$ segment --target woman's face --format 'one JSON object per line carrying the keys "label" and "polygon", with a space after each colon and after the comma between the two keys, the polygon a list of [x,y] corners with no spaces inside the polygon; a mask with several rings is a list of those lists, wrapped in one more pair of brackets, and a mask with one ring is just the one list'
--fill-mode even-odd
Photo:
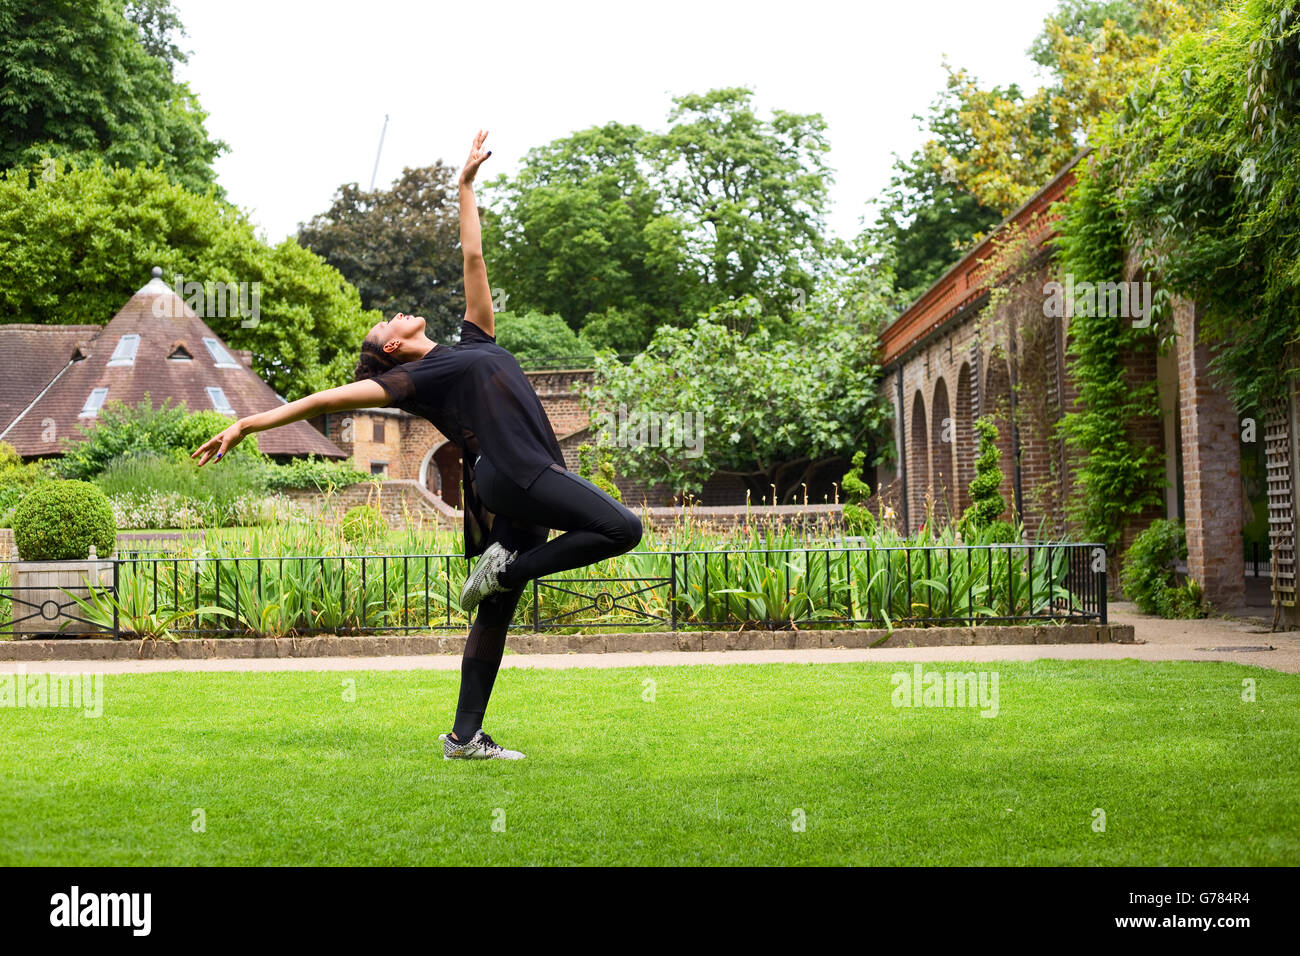
{"label": "woman's face", "polygon": [[423,317],[397,313],[393,318],[379,322],[370,330],[370,336],[381,343],[386,344],[395,339],[403,343],[411,341],[423,335],[425,331],[426,322]]}

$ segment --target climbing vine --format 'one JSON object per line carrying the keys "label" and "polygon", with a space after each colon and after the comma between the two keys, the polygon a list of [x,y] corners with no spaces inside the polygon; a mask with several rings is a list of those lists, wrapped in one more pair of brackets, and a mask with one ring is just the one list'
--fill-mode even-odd
{"label": "climbing vine", "polygon": [[[1066,352],[1070,374],[1079,389],[1075,406],[1064,415],[1060,427],[1066,442],[1079,456],[1069,514],[1088,538],[1117,547],[1125,524],[1148,507],[1161,505],[1164,484],[1163,461],[1158,451],[1133,438],[1144,420],[1160,421],[1159,397],[1155,380],[1137,381],[1125,374],[1125,357],[1157,346],[1152,326],[1139,328],[1130,319],[1109,314],[1107,309],[1081,308],[1069,318]],[[1058,269],[1077,283],[1122,281],[1127,243],[1114,196],[1115,185],[1103,164],[1091,164],[1091,169],[1081,169],[1064,209],[1056,244]]]}
{"label": "climbing vine", "polygon": [[1126,519],[1160,502],[1161,468],[1156,453],[1127,439],[1131,424],[1158,413],[1157,385],[1124,380],[1122,359],[1134,349],[1165,343],[1174,335],[1168,305],[1174,294],[1198,303],[1198,337],[1214,348],[1211,368],[1243,414],[1269,405],[1297,373],[1289,351],[1300,338],[1300,235],[1296,225],[1300,171],[1300,4],[1293,0],[1235,0],[1222,6],[1210,26],[1178,37],[1161,52],[1149,77],[1134,84],[1116,110],[1102,117],[1093,134],[1095,152],[1066,205],[1058,239],[1059,265],[1079,281],[1120,280],[1127,252],[1153,284],[1155,309],[1149,331],[1103,317],[1079,316],[1071,321],[1069,349],[1072,370],[1080,388],[1079,405],[1062,424],[1066,440],[1082,454],[1076,515],[1090,536],[1115,544]]}
{"label": "climbing vine", "polygon": [[[1296,228],[1300,178],[1300,8],[1296,0],[1237,0],[1224,6],[1209,29],[1184,36],[1165,50],[1151,79],[1130,91],[1121,110],[1103,124],[1098,137],[1104,177],[1112,177],[1119,190],[1118,210],[1128,240],[1160,282],[1202,306],[1201,337],[1217,347],[1212,365],[1241,411],[1260,408],[1283,390],[1295,370],[1282,358],[1300,337],[1300,231]],[[1074,238],[1076,248],[1089,240],[1082,234]]]}
{"label": "climbing vine", "polygon": [[[1044,280],[1047,274],[1042,246],[1036,239],[1048,225],[1042,213],[1035,213],[1023,224],[1014,220],[1006,224],[992,239],[983,284],[990,294],[986,313],[997,317],[980,333],[990,332],[1015,348],[1015,375],[1012,387],[1016,397],[1014,423],[1026,445],[1045,448],[1058,439],[1057,424],[1063,411],[1057,383],[1057,342],[1053,325],[1060,320],[1044,314]],[[1044,459],[1048,475],[1024,487],[1028,511],[1040,516],[1040,522],[1051,522],[1062,513],[1063,490],[1058,455],[1050,454]],[[1066,530],[1058,525],[1055,529],[1058,533]],[[1007,410],[1009,428],[1012,414]]]}

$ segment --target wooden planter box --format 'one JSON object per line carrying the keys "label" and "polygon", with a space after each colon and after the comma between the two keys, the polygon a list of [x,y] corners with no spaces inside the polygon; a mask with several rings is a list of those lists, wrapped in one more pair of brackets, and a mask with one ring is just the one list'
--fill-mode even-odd
{"label": "wooden planter box", "polygon": [[16,636],[29,637],[104,635],[108,632],[86,621],[84,612],[66,592],[85,598],[89,595],[88,585],[92,582],[101,587],[111,587],[113,578],[113,563],[106,559],[71,561],[21,561],[13,564],[12,606],[13,630]]}

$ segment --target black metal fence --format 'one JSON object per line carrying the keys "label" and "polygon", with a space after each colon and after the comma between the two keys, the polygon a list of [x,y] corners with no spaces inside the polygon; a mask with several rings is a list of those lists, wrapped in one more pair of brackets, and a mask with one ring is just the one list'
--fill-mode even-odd
{"label": "black metal fence", "polygon": [[[637,630],[918,626],[1107,621],[1105,551],[1099,544],[1039,543],[977,546],[809,547],[765,550],[635,551],[593,567],[532,581],[524,588],[513,627],[535,631],[608,629]],[[112,567],[99,584],[57,588],[29,583],[17,562],[0,563],[0,635],[94,634],[117,637],[341,634],[464,631],[470,623],[457,605],[468,564],[457,554],[260,557],[222,557],[130,552],[99,563]]]}

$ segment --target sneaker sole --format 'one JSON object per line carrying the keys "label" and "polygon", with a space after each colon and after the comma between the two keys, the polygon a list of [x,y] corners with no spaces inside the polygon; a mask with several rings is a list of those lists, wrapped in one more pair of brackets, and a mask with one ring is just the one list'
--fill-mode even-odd
{"label": "sneaker sole", "polygon": [[[458,760],[470,761],[481,760],[499,759],[510,760],[521,760],[526,759],[526,755],[522,755],[517,758],[493,757],[454,757],[447,755],[444,748],[443,759],[447,761]],[[446,740],[446,735],[439,735],[440,744]]]}

